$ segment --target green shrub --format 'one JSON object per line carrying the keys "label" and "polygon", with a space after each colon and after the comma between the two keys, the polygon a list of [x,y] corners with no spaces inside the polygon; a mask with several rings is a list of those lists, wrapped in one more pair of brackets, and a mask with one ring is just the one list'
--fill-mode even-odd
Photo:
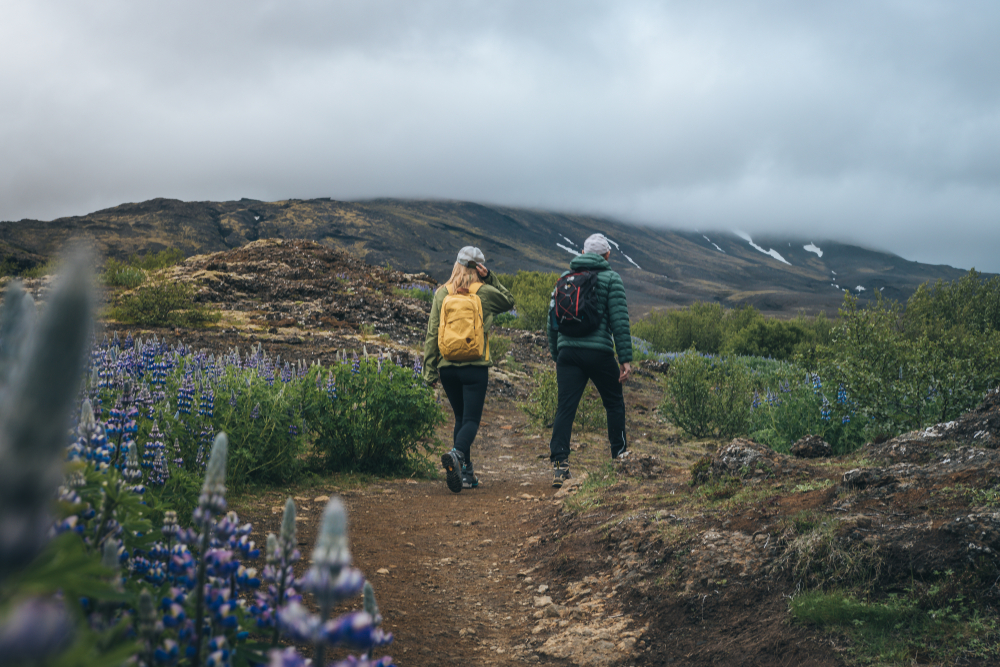
{"label": "green shrub", "polygon": [[123,295],[116,306],[111,309],[110,316],[119,322],[141,326],[169,326],[198,327],[219,321],[221,314],[193,301],[194,289],[190,284],[174,282],[162,282],[143,285],[130,294]]}
{"label": "green shrub", "polygon": [[746,434],[750,428],[752,382],[748,368],[733,357],[708,358],[701,355],[692,350],[674,359],[664,381],[664,397],[660,407],[661,414],[674,424],[696,438],[714,437],[727,438]]}
{"label": "green shrub", "polygon": [[39,278],[56,273],[59,270],[60,266],[57,260],[50,260],[43,264],[38,264],[31,268],[22,271],[20,275],[24,278]]}
{"label": "green shrub", "polygon": [[797,359],[806,363],[809,368],[814,367],[817,346],[829,342],[832,323],[823,315],[808,317],[800,314],[790,321],[765,317],[751,305],[736,309],[727,309],[719,304],[698,302],[686,308],[652,312],[632,325],[632,334],[648,342],[656,352],[679,352],[693,348],[700,353],[742,356],[749,355],[785,360]]}
{"label": "green shrub", "polygon": [[176,248],[169,248],[156,253],[148,253],[141,255],[132,255],[129,259],[129,264],[134,267],[147,271],[154,271],[176,265],[182,262],[185,258],[183,252]]}
{"label": "green shrub", "polygon": [[554,273],[519,271],[516,275],[506,274],[496,274],[502,284],[510,290],[515,300],[517,317],[510,322],[501,325],[530,330],[545,330],[551,295],[560,274]]}
{"label": "green shrub", "polygon": [[431,304],[434,298],[435,291],[427,285],[419,284],[413,284],[408,286],[397,288],[393,291],[395,295],[407,298],[415,298]]}
{"label": "green shrub", "polygon": [[679,352],[691,349],[708,354],[718,354],[721,348],[724,332],[723,321],[726,313],[720,304],[698,302],[687,308],[651,312],[645,317],[633,323],[631,328],[632,334],[650,343],[657,352]]}
{"label": "green shrub", "polygon": [[330,368],[313,367],[304,382],[303,407],[310,426],[315,435],[313,449],[322,466],[327,470],[390,474],[420,468],[424,455],[430,448],[435,427],[444,421],[444,415],[432,392],[412,369],[398,366],[390,360],[370,359],[356,362],[354,366],[343,363]]}
{"label": "green shrub", "polygon": [[751,438],[777,451],[788,453],[792,444],[806,435],[817,435],[829,443],[833,454],[838,455],[854,451],[865,443],[867,436],[866,421],[843,388],[824,388],[821,379],[817,374],[806,377],[801,377],[792,382],[784,380],[761,391],[755,391],[752,405]]}
{"label": "green shrub", "polygon": [[941,333],[918,329],[907,333],[899,304],[879,299],[867,308],[860,308],[857,299],[847,296],[841,312],[841,324],[834,329],[831,343],[822,350],[819,371],[827,383],[844,387],[865,418],[872,435],[891,435],[954,419],[978,404],[987,390],[1000,384],[1000,332],[988,330],[978,334],[961,325]]}
{"label": "green shrub", "polygon": [[108,286],[117,287],[135,288],[144,283],[146,279],[146,275],[144,270],[135,266],[110,258],[105,263],[104,270],[100,277],[101,281]]}
{"label": "green shrub", "polygon": [[489,340],[491,359],[495,362],[502,360],[506,357],[511,347],[511,339],[507,336],[495,335],[490,335]]}
{"label": "green shrub", "polygon": [[[520,409],[525,413],[536,427],[552,428],[558,405],[558,393],[557,376],[555,371],[543,371],[536,374],[536,383],[526,402],[519,404]],[[581,431],[596,431],[607,428],[607,415],[599,395],[594,386],[589,382],[580,401],[574,421],[574,427]]]}

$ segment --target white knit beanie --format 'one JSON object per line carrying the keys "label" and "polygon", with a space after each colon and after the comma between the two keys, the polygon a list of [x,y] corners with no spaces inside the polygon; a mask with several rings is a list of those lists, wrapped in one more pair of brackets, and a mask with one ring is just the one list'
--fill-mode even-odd
{"label": "white knit beanie", "polygon": [[595,233],[590,236],[585,240],[583,248],[584,253],[594,253],[602,256],[610,251],[610,246],[608,240],[603,234]]}

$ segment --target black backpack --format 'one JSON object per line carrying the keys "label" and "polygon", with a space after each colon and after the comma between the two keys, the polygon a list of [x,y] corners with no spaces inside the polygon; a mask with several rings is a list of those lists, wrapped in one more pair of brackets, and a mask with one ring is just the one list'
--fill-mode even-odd
{"label": "black backpack", "polygon": [[597,302],[598,271],[579,271],[564,275],[557,282],[553,295],[554,305],[554,326],[560,333],[573,337],[583,337],[596,330],[601,321],[602,311]]}

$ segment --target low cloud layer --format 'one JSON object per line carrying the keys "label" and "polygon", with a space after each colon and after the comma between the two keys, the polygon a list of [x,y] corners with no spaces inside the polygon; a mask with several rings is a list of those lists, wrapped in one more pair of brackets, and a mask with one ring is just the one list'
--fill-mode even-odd
{"label": "low cloud layer", "polygon": [[992,71],[1000,58],[1000,43],[993,34],[1000,6],[991,2],[700,3],[620,1],[363,2],[161,2],[12,0],[0,25],[0,143],[0,220],[47,219],[160,196],[184,199],[440,197],[608,214],[624,220],[680,228],[791,232],[816,240],[849,240],[925,262],[1000,271],[1000,84]]}

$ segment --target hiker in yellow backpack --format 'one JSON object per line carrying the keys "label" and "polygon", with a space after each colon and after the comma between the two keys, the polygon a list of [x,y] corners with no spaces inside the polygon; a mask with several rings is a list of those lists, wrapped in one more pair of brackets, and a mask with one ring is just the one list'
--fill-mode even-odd
{"label": "hiker in yellow backpack", "polygon": [[449,280],[435,292],[424,347],[424,378],[432,386],[440,381],[455,413],[454,448],[442,456],[448,489],[458,494],[463,488],[475,488],[479,485],[471,458],[471,446],[479,429],[488,383],[488,367],[492,365],[489,344],[489,334],[495,315],[513,309],[513,296],[485,266],[485,257],[479,248],[467,246],[460,250]]}

